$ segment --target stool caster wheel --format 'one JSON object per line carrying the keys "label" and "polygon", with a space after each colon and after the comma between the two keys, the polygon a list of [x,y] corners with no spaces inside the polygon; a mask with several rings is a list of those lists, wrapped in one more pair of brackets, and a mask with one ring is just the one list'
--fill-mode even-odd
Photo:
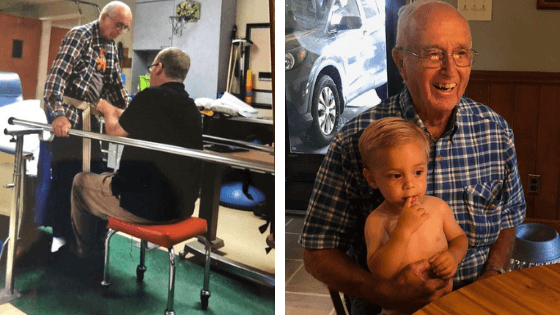
{"label": "stool caster wheel", "polygon": [[136,272],[137,278],[137,282],[142,282],[144,278],[144,273],[147,269],[146,267],[142,266],[137,266]]}
{"label": "stool caster wheel", "polygon": [[179,257],[181,260],[185,260],[186,254],[188,254],[184,251],[186,250],[183,250],[179,252]]}
{"label": "stool caster wheel", "polygon": [[202,290],[201,293],[201,306],[202,310],[206,310],[208,306],[209,302],[210,292],[205,290]]}

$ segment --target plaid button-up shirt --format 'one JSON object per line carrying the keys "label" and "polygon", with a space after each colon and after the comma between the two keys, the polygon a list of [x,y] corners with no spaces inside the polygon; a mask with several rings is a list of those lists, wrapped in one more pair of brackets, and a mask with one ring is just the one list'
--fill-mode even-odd
{"label": "plaid button-up shirt", "polygon": [[92,102],[87,97],[90,88],[94,85],[92,81],[93,74],[97,69],[97,62],[102,48],[107,49],[105,53],[106,69],[102,74],[103,86],[101,97],[107,100],[113,105],[124,109],[129,102],[128,94],[120,76],[121,71],[118,61],[118,54],[114,40],[107,40],[102,37],[98,20],[88,24],[76,27],[69,31],[65,36],[46,80],[44,92],[44,101],[49,111],[52,119],[65,115],[74,128],[79,121],[80,110],[62,102],[62,95],[70,96],[78,100]]}
{"label": "plaid button-up shirt", "polygon": [[[467,235],[469,246],[465,259],[459,264],[454,280],[454,287],[459,288],[476,280],[488,256],[489,246],[496,241],[501,230],[514,227],[524,221],[526,205],[518,170],[512,130],[505,120],[486,106],[463,97],[456,106],[446,132],[431,148],[427,179],[428,183],[426,194],[436,196],[446,201],[454,212],[455,218]],[[364,112],[345,125],[331,145],[318,172],[300,241],[304,248],[315,249],[339,248],[346,251],[351,245],[363,266],[365,262],[364,224],[367,217],[383,200],[378,190],[373,190],[362,175],[363,166],[358,147],[358,141],[363,131],[371,122],[385,117],[394,116],[413,120],[427,131],[425,126],[415,110],[406,85],[401,93]]]}

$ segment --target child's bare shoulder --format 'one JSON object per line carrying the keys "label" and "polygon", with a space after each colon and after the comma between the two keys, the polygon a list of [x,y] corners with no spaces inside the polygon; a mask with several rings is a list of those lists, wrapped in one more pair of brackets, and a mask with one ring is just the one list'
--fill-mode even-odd
{"label": "child's bare shoulder", "polygon": [[384,211],[382,205],[371,212],[366,219],[366,226],[371,228],[374,227],[380,228],[383,227],[388,219],[387,215]]}
{"label": "child's bare shoulder", "polygon": [[425,196],[424,204],[423,206],[428,208],[432,211],[436,211],[438,212],[445,211],[449,211],[449,206],[445,201],[440,198],[433,196]]}
{"label": "child's bare shoulder", "polygon": [[387,215],[381,210],[377,208],[369,214],[366,220],[364,228],[364,234],[367,248],[369,253],[370,251],[375,252],[381,245],[387,241],[387,234],[386,227],[388,219]]}
{"label": "child's bare shoulder", "polygon": [[371,212],[368,216],[366,220],[366,222],[369,221],[382,222],[386,221],[387,217],[380,208],[377,208]]}

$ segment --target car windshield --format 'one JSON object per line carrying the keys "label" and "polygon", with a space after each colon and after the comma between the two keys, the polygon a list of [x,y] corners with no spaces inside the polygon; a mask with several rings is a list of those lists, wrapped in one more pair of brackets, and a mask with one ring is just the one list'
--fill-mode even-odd
{"label": "car windshield", "polygon": [[326,4],[327,0],[286,0],[285,11],[285,30],[286,34],[292,33],[298,31],[312,30],[324,24],[320,20],[325,16]]}

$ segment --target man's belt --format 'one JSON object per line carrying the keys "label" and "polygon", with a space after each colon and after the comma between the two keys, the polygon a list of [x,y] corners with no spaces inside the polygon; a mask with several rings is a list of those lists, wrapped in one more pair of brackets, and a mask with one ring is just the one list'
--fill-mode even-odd
{"label": "man's belt", "polygon": [[[63,102],[76,108],[82,110],[82,129],[85,131],[91,131],[91,115],[92,113],[97,116],[99,116],[99,112],[94,104],[87,102],[78,100],[67,96],[63,96]],[[82,163],[83,167],[83,172],[90,172],[91,156],[91,139],[83,138],[83,159]]]}

